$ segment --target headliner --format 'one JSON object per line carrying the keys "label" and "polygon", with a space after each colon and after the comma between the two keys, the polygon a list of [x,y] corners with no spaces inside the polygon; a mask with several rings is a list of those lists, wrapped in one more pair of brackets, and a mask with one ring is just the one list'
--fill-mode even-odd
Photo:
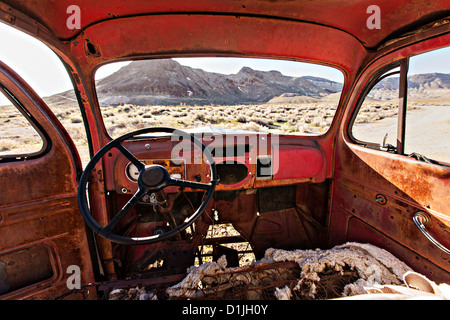
{"label": "headliner", "polygon": [[[177,0],[154,0],[150,1],[132,0],[95,0],[2,0],[8,5],[32,18],[48,29],[59,39],[71,39],[86,28],[102,21],[138,15],[182,14],[186,13],[195,14],[204,13],[222,15],[245,16],[259,16],[305,22],[330,27],[347,33],[355,38],[366,48],[375,48],[385,42],[403,33],[411,31],[428,23],[447,17],[450,13],[450,2],[446,0],[376,0],[275,0]],[[71,5],[78,5],[82,11],[81,30],[71,30],[66,27],[66,8]],[[370,15],[366,11],[369,6],[374,4],[380,6],[382,22],[381,29],[368,29],[365,24]],[[7,8],[0,3],[0,9],[7,12]]]}

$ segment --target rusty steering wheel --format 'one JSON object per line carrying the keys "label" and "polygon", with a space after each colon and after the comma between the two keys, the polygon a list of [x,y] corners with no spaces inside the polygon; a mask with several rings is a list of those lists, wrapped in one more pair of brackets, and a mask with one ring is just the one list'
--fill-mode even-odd
{"label": "rusty steering wheel", "polygon": [[[199,218],[206,208],[211,200],[216,186],[218,182],[218,176],[216,170],[215,162],[208,148],[197,138],[193,135],[173,128],[157,127],[138,130],[128,133],[117,138],[108,143],[96,153],[86,167],[80,179],[78,190],[78,202],[82,216],[87,224],[94,232],[111,241],[121,244],[133,245],[140,244],[149,244],[168,239],[176,235],[190,226]],[[145,194],[161,191],[168,186],[188,187],[188,188],[205,190],[206,194],[202,202],[195,212],[181,224],[166,232],[146,237],[127,237],[115,233],[114,228],[127,214]],[[168,133],[172,135],[175,133],[189,139],[195,145],[201,149],[209,164],[210,168],[210,183],[202,183],[184,180],[179,180],[171,178],[167,170],[163,166],[157,165],[146,165],[140,161],[122,145],[123,141],[132,139],[136,136],[151,133]],[[139,173],[137,181],[138,185],[138,190],[132,197],[122,208],[109,222],[106,226],[101,226],[93,217],[88,204],[87,193],[87,187],[89,178],[96,165],[105,154],[113,148],[118,150],[139,169]]]}

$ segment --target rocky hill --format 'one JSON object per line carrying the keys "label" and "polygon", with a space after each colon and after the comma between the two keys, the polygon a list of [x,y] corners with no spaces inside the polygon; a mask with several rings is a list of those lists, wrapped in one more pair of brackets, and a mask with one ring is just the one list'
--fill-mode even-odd
{"label": "rocky hill", "polygon": [[[408,99],[411,101],[425,101],[446,102],[450,101],[450,74],[440,73],[429,73],[425,74],[417,74],[408,76]],[[369,97],[375,100],[392,100],[398,98],[399,81],[399,77],[390,77],[381,81],[376,85],[374,87],[369,94]]]}
{"label": "rocky hill", "polygon": [[[245,66],[236,74],[227,75],[209,72],[185,66],[171,59],[157,59],[136,61],[130,63],[109,76],[97,81],[97,93],[101,106],[116,106],[121,104],[146,105],[205,105],[212,104],[221,105],[254,104],[266,103],[273,104],[300,104],[318,102],[331,103],[336,104],[339,99],[343,84],[323,78],[309,76],[295,77],[286,76],[277,71],[257,71]],[[422,74],[408,76],[409,95],[408,99],[412,101],[446,102],[450,101],[450,74],[438,73]],[[398,78],[389,77],[377,84],[369,93],[369,99],[380,101],[394,100],[398,98]],[[73,90],[44,98],[49,105],[77,105]]]}

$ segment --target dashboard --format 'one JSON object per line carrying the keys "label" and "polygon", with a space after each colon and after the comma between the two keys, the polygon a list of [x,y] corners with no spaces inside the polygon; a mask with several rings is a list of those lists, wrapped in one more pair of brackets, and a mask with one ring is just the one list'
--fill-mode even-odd
{"label": "dashboard", "polygon": [[[232,137],[223,135],[203,136],[201,140],[210,151],[215,161],[218,174],[220,181],[216,188],[217,191],[259,188],[294,184],[304,182],[323,182],[325,178],[325,158],[323,150],[315,141],[307,139],[293,139],[289,136],[281,136],[254,133],[233,135]],[[168,171],[172,178],[205,183],[210,181],[209,167],[199,148],[190,143],[182,146],[180,141],[173,141],[169,136],[163,137],[144,137],[126,141],[122,145],[146,165],[156,164],[164,166]],[[120,153],[112,150],[106,157],[109,161],[105,161],[105,170],[113,174],[105,177],[107,190],[123,194],[133,194],[138,190],[137,181],[138,172],[136,167]],[[178,187],[166,187],[165,193],[177,192]],[[188,189],[184,191],[194,191]]]}

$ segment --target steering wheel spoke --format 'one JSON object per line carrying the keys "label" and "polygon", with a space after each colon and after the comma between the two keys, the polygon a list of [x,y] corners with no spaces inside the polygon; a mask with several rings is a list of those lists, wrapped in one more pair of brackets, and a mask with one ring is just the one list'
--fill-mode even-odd
{"label": "steering wheel spoke", "polygon": [[140,172],[145,169],[145,164],[140,161],[130,152],[120,143],[114,146],[133,164],[138,168],[139,172]]}
{"label": "steering wheel spoke", "polygon": [[145,192],[144,190],[139,189],[132,197],[122,208],[110,221],[106,226],[101,229],[109,233],[112,232],[113,228],[127,215],[132,208],[136,205],[140,198],[144,196]]}

